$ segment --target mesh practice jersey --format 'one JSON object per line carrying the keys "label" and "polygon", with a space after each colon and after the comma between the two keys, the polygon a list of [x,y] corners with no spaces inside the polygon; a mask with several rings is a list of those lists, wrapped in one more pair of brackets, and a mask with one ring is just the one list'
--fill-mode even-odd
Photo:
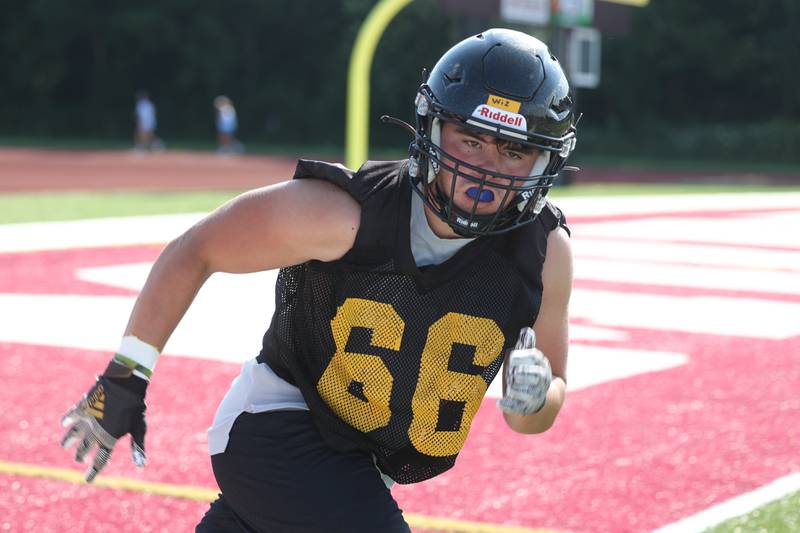
{"label": "mesh practice jersey", "polygon": [[404,162],[368,162],[357,172],[329,163],[300,160],[294,179],[314,178],[329,181],[343,188],[362,206],[361,221],[354,245],[340,260],[328,262],[312,261],[279,270],[275,311],[257,360],[268,363],[277,375],[300,388],[326,443],[337,450],[365,450],[374,454],[382,471],[399,483],[415,483],[432,477],[450,468],[465,441],[474,416],[489,385],[501,366],[505,350],[513,347],[521,328],[535,323],[542,295],[541,275],[548,233],[564,223],[561,213],[549,203],[534,223],[501,235],[474,239],[442,264],[417,268],[409,247],[409,224],[412,192]]}

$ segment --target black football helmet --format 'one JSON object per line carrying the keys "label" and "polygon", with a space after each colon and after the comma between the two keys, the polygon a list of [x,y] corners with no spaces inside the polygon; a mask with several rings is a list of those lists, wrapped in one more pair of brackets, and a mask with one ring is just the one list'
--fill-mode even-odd
{"label": "black football helmet", "polygon": [[[456,44],[442,56],[419,89],[415,101],[416,119],[415,138],[410,147],[409,172],[414,189],[433,212],[460,235],[470,237],[503,233],[533,221],[544,206],[548,191],[576,144],[576,130],[569,84],[559,63],[544,43],[527,34],[507,29],[491,29]],[[529,176],[512,176],[473,166],[445,152],[440,145],[441,122],[451,122],[481,133],[542,150]],[[454,190],[441,191],[434,178],[442,168],[477,184],[475,200],[470,210],[459,209],[452,200]],[[490,179],[492,188],[505,191],[498,210],[492,214],[476,214],[479,200]]]}

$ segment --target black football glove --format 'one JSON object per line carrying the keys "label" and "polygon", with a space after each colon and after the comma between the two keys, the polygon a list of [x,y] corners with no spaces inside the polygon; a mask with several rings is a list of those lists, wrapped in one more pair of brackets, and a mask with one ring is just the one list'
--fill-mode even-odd
{"label": "black football glove", "polygon": [[119,438],[130,432],[132,458],[135,465],[142,468],[145,464],[144,439],[146,428],[144,399],[148,381],[132,374],[132,370],[112,360],[104,374],[98,377],[95,383],[79,402],[68,411],[62,419],[62,425],[69,428],[62,439],[61,446],[67,449],[75,440],[80,440],[75,453],[75,460],[82,463],[92,446],[97,445],[97,450],[92,464],[86,472],[85,479],[90,483],[108,462],[114,446]]}

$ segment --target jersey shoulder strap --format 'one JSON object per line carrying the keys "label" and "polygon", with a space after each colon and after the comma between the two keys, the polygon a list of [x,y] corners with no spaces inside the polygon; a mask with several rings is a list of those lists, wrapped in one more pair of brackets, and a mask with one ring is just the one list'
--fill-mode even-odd
{"label": "jersey shoulder strap", "polygon": [[548,200],[539,215],[539,219],[544,225],[547,233],[554,230],[558,227],[563,227],[570,236],[572,234],[567,225],[566,218],[562,211]]}
{"label": "jersey shoulder strap", "polygon": [[561,226],[569,233],[569,229],[566,224],[566,218],[560,209],[548,201],[534,222],[507,233],[496,240],[494,247],[497,252],[511,259],[515,264],[523,280],[537,292],[542,290],[542,271],[547,251],[547,243],[549,234]]}
{"label": "jersey shoulder strap", "polygon": [[354,171],[339,163],[299,159],[292,179],[321,179],[335,184],[350,194],[362,207],[372,196],[396,182],[397,172],[402,165],[402,161],[375,162],[371,161],[366,162],[358,171]]}
{"label": "jersey shoulder strap", "polygon": [[401,220],[403,194],[408,187],[403,181],[405,161],[367,161],[356,172],[340,164],[299,159],[293,179],[317,178],[336,184],[350,194],[361,206],[361,224],[353,247],[342,259],[346,262],[353,262],[371,264],[384,262],[392,256],[396,248],[397,228]]}

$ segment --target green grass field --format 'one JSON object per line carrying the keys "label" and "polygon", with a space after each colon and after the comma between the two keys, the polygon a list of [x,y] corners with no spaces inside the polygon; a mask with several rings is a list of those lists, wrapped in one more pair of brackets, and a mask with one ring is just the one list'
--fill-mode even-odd
{"label": "green grass field", "polygon": [[[240,191],[228,190],[212,191],[175,192],[111,192],[17,193],[0,195],[0,223],[12,223],[67,220],[90,218],[196,212],[208,212],[237,195]],[[551,194],[556,199],[560,197],[635,195],[658,194],[714,194],[719,193],[800,191],[800,185],[793,187],[778,187],[743,185],[683,184],[582,184],[573,186],[555,188]]]}
{"label": "green grass field", "polygon": [[727,521],[713,528],[708,529],[705,533],[747,533],[751,532],[776,533],[795,533],[800,531],[800,491],[789,496],[759,508],[748,514]]}
{"label": "green grass field", "polygon": [[19,193],[0,195],[0,223],[15,223],[71,220],[91,218],[98,218],[195,212],[208,212],[237,195],[241,191],[195,191],[191,192],[79,192],[57,193]]}
{"label": "green grass field", "polygon": [[[218,191],[164,192],[20,193],[0,194],[0,224],[143,215],[168,214],[190,212],[208,212],[237,195],[241,191],[223,190]],[[672,194],[710,194],[740,192],[765,192],[800,191],[800,185],[795,187],[776,187],[758,186],[661,184],[657,185],[635,184],[611,184],[607,185],[581,185],[557,188],[552,193],[555,198],[587,196],[597,197],[621,195]],[[728,521],[706,531],[710,533],[746,533],[750,532],[787,533],[800,531],[800,492],[796,492],[743,516]]]}

